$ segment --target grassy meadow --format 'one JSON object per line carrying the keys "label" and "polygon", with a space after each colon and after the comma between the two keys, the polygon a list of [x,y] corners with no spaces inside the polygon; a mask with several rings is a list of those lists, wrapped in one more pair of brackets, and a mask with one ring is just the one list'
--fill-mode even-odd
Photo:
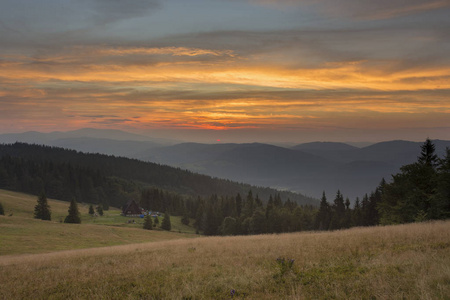
{"label": "grassy meadow", "polygon": [[[89,204],[78,204],[83,224],[69,224],[61,223],[68,213],[69,202],[48,199],[52,214],[52,221],[37,220],[33,218],[34,207],[37,202],[37,197],[30,195],[8,191],[0,190],[0,200],[5,210],[5,216],[0,216],[0,255],[5,255],[50,252],[54,251],[87,248],[166,240],[183,238],[196,237],[194,228],[182,224],[180,217],[171,216],[172,231],[155,230],[149,231],[142,229],[143,219],[139,218],[131,218],[120,216],[120,210],[113,208],[104,212],[104,216],[93,217],[88,214]],[[129,224],[128,220],[135,220],[136,224]]]}
{"label": "grassy meadow", "polygon": [[[15,207],[13,216],[0,216],[0,233],[2,254],[0,258],[0,299],[235,299],[450,299],[450,221],[367,228],[360,228],[331,232],[309,232],[273,235],[188,238],[196,235],[175,232],[147,231],[136,228],[90,224],[77,225],[35,220],[26,217],[26,210],[19,212]],[[36,250],[20,251],[26,242],[31,243]],[[108,239],[119,241],[127,245],[109,246]],[[8,192],[3,192],[0,200],[9,211],[4,200]],[[78,247],[74,241],[82,241],[85,237],[84,247]],[[13,239],[14,235],[18,240],[23,239],[21,247]],[[67,248],[58,248],[64,242],[68,244]],[[57,205],[53,201],[49,204],[56,210]],[[151,243],[143,243],[145,235]],[[134,243],[134,238],[141,239],[139,244]],[[47,242],[56,246],[48,248]],[[13,244],[8,251],[7,244]],[[69,203],[63,202],[66,209]]]}

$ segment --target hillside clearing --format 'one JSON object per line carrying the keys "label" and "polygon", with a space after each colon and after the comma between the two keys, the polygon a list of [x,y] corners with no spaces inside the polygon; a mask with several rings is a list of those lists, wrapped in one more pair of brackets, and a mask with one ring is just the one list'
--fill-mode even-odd
{"label": "hillside clearing", "polygon": [[[65,224],[61,222],[68,213],[69,202],[48,199],[52,214],[52,221],[41,221],[33,218],[33,211],[37,201],[37,196],[8,191],[0,190],[0,201],[5,209],[5,216],[0,216],[0,255],[7,255],[33,253],[43,253],[64,250],[99,247],[137,243],[196,237],[195,230],[191,227],[181,224],[180,217],[171,217],[172,223],[172,231],[155,230],[149,231],[142,229],[143,219],[137,218],[129,218],[120,216],[120,210],[112,208],[105,212],[105,216],[93,217],[88,214],[89,204],[80,204],[79,208],[83,224]],[[128,220],[134,220],[135,223],[128,224]]]}

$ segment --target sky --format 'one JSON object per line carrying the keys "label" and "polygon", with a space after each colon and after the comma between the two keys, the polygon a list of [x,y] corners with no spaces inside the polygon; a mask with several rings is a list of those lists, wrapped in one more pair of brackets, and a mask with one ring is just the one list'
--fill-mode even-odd
{"label": "sky", "polygon": [[396,139],[423,141],[427,139],[450,139],[450,0],[132,0],[0,0],[0,133],[68,131],[83,128],[118,129],[150,136],[204,142],[287,142],[332,141],[373,142]]}

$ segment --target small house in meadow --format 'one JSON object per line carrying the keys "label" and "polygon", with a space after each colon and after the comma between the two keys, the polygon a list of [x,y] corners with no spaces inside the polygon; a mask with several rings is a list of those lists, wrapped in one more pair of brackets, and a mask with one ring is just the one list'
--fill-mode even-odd
{"label": "small house in meadow", "polygon": [[134,200],[129,200],[122,208],[122,214],[125,216],[139,216],[142,214],[142,210]]}

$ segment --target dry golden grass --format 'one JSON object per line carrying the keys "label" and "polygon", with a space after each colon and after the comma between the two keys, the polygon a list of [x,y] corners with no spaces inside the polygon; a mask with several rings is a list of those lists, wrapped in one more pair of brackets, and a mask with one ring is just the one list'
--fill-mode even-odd
{"label": "dry golden grass", "polygon": [[[335,232],[305,233],[235,237],[218,237],[176,240],[152,243],[68,251],[34,255],[0,256],[0,299],[181,299],[231,299],[231,289],[236,291],[233,298],[262,299],[450,299],[450,221],[370,228],[358,228]],[[296,260],[292,267],[277,263],[278,256]]]}

